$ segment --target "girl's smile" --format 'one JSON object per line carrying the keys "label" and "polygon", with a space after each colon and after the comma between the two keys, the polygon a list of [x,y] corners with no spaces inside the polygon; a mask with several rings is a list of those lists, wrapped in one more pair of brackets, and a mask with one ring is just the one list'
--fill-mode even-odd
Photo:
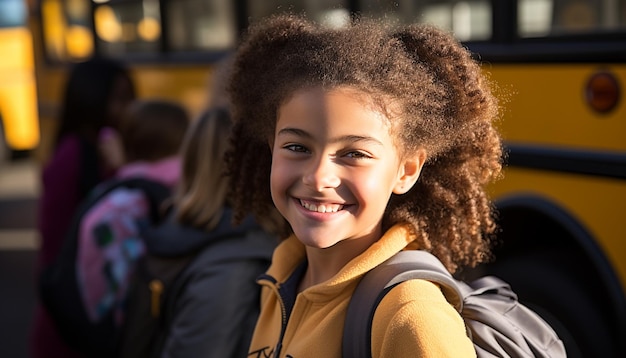
{"label": "girl's smile", "polygon": [[297,237],[307,246],[325,249],[345,240],[366,240],[368,245],[377,240],[382,234],[381,220],[391,194],[406,184],[407,174],[406,160],[402,160],[391,134],[387,118],[370,106],[366,96],[351,89],[343,88],[330,90],[310,89],[297,92],[279,108],[277,124],[272,150],[271,191],[275,205],[290,224]]}
{"label": "girl's smile", "polygon": [[313,212],[324,213],[337,213],[338,211],[343,209],[344,205],[342,204],[323,203],[317,202],[317,203],[300,199],[300,204],[306,209]]}
{"label": "girl's smile", "polygon": [[343,205],[329,204],[331,203],[325,204],[320,203],[316,204],[309,201],[305,201],[296,199],[295,200],[299,201],[300,207],[300,215],[310,221],[313,226],[317,222],[321,223],[326,222],[334,220],[338,220],[344,215],[349,215],[348,211],[343,209]]}

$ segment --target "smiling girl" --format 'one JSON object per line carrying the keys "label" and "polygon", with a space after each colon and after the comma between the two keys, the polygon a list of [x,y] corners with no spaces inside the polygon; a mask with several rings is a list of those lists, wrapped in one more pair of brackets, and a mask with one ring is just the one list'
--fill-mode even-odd
{"label": "smiling girl", "polygon": [[[263,287],[260,315],[249,351],[249,357],[341,357],[341,343],[346,309],[355,287],[364,274],[402,250],[421,249],[435,254],[451,272],[478,264],[489,257],[489,238],[495,229],[491,204],[483,187],[501,173],[501,139],[492,125],[498,108],[478,65],[451,35],[431,27],[415,26],[396,28],[366,19],[341,29],[326,29],[293,14],[268,19],[252,27],[237,54],[230,88],[236,123],[227,157],[237,219],[251,212],[260,220],[273,221],[287,238],[275,251],[271,268],[258,281]],[[372,327],[372,357],[472,357],[476,354],[459,313],[448,303],[437,285],[426,280],[410,280],[394,287],[377,308]]]}

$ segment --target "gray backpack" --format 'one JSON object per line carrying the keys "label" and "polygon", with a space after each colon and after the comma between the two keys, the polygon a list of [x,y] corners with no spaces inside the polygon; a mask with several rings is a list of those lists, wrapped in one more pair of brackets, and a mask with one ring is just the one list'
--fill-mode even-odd
{"label": "gray backpack", "polygon": [[371,327],[375,310],[382,299],[395,285],[410,279],[423,279],[439,284],[448,302],[459,311],[465,322],[468,333],[474,344],[478,357],[545,357],[558,358],[567,356],[563,343],[551,327],[533,311],[520,303],[508,284],[493,276],[486,276],[472,282],[467,283],[454,279],[437,258],[426,251],[409,250],[401,252],[369,272],[362,278],[351,299],[347,312],[343,337],[343,358],[360,358],[371,357]]}

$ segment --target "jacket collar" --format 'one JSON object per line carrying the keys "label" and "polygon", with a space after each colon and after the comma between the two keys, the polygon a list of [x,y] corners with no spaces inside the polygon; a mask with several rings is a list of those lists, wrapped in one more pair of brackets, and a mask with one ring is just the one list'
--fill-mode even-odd
{"label": "jacket collar", "polygon": [[[337,295],[349,285],[354,284],[367,272],[407,247],[416,238],[407,224],[398,224],[389,229],[382,237],[364,252],[350,261],[335,275],[325,282],[311,287],[301,293],[311,301],[321,302],[331,299]],[[274,253],[272,264],[267,273],[279,283],[284,282],[305,259],[305,246],[293,235],[278,246]]]}

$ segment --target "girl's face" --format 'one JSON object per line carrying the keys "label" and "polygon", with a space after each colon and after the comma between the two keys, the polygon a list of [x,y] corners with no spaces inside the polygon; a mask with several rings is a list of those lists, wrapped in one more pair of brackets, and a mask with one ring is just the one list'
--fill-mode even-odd
{"label": "girl's face", "polygon": [[307,246],[317,248],[327,248],[346,240],[365,240],[370,244],[380,238],[382,217],[392,192],[401,194],[409,190],[416,180],[423,163],[423,156],[413,160],[402,159],[391,135],[387,119],[380,113],[365,104],[363,95],[357,97],[353,89],[337,89],[326,91],[319,89],[311,89],[298,92],[279,108],[276,128],[272,146],[271,193],[276,207],[287,220],[298,238]]}
{"label": "girl's face", "polygon": [[108,105],[107,121],[106,125],[115,127],[116,129],[119,125],[119,121],[124,111],[131,102],[136,98],[133,89],[132,84],[126,76],[118,75],[114,81],[109,100]]}

